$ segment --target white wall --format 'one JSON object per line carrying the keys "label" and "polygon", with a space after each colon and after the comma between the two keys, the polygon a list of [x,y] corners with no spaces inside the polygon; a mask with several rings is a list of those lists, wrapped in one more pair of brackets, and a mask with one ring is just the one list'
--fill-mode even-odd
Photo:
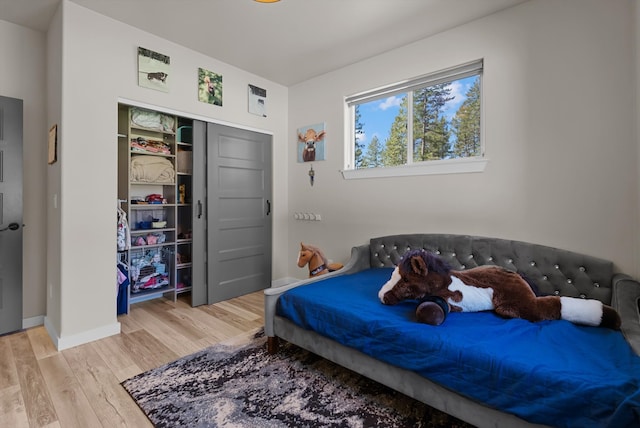
{"label": "white wall", "polygon": [[[45,325],[51,337],[57,343],[58,333],[61,329],[62,304],[61,257],[60,249],[61,231],[60,227],[62,214],[58,204],[61,193],[61,171],[64,160],[61,155],[62,151],[58,149],[56,162],[46,167],[47,181],[45,199],[46,203],[47,243],[46,266],[46,287],[43,291],[46,297],[46,310]],[[47,34],[47,81],[47,121],[48,129],[55,124],[58,128],[58,140],[64,129],[62,125],[62,70],[63,57],[62,53],[63,25],[62,7],[59,7],[51,21]]]}
{"label": "white wall", "polygon": [[[51,323],[60,349],[111,334],[117,329],[115,301],[115,220],[117,173],[117,105],[120,98],[196,116],[266,131],[273,134],[273,196],[274,278],[286,275],[285,264],[278,248],[286,247],[287,235],[286,151],[285,147],[287,127],[287,89],[279,85],[134,28],[105,17],[68,1],[62,0],[62,91],[60,137],[60,188],[58,198],[60,217],[60,241],[56,245],[59,250],[60,276],[49,276],[48,281],[59,282],[52,287],[59,296],[61,313],[59,326]],[[141,88],[137,84],[137,50],[140,46],[171,56],[170,93]],[[199,66],[223,75],[223,108],[197,101],[197,72]],[[267,90],[267,119],[247,112],[247,84],[254,84]]]}
{"label": "white wall", "polygon": [[[340,262],[348,259],[350,247],[368,242],[370,237],[388,234],[422,232],[472,234],[528,241],[563,248],[613,260],[617,269],[638,277],[638,165],[634,107],[635,81],[632,3],[625,0],[602,1],[596,0],[534,0],[289,88],[289,215],[299,211],[322,213],[323,222],[290,221],[288,258],[290,272],[301,279],[309,273],[295,266],[300,240],[321,246],[328,257]],[[343,166],[343,98],[351,94],[456,65],[484,57],[483,95],[484,137],[489,164],[483,173],[369,179],[344,181],[339,171]],[[309,164],[297,163],[295,128],[325,121],[328,161],[314,162],[315,186],[308,185]]]}
{"label": "white wall", "polygon": [[45,277],[46,273],[46,218],[45,211],[46,183],[45,178],[46,168],[46,109],[47,91],[45,70],[46,66],[45,57],[46,47],[44,34],[4,21],[0,20],[0,95],[23,100],[23,222],[27,227],[23,229],[23,316],[28,327],[31,319],[36,319],[35,323],[41,323],[46,307]]}

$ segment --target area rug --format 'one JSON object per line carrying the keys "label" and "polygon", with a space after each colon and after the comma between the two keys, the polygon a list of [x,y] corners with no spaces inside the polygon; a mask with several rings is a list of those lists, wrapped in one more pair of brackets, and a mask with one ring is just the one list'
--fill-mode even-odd
{"label": "area rug", "polygon": [[265,348],[266,340],[262,331],[258,331],[245,345],[217,345],[127,380],[121,383],[156,427],[270,427],[428,427],[467,428],[472,426],[291,344],[282,343],[277,354],[269,355]]}

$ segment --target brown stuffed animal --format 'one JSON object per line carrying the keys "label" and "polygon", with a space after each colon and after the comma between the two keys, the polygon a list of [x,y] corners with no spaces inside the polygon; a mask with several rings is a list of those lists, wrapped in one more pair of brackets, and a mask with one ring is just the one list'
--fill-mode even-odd
{"label": "brown stuffed animal", "polygon": [[598,300],[558,296],[536,296],[530,285],[517,273],[497,266],[481,266],[463,271],[454,271],[438,256],[425,250],[412,250],[405,255],[393,272],[391,278],[379,291],[379,297],[382,303],[392,305],[407,299],[423,298],[427,296],[439,296],[449,304],[451,311],[460,312],[470,312],[492,310],[505,318],[521,318],[534,322],[544,320],[555,320],[562,319],[578,324],[619,329],[621,322],[619,315],[612,307],[605,305]]}

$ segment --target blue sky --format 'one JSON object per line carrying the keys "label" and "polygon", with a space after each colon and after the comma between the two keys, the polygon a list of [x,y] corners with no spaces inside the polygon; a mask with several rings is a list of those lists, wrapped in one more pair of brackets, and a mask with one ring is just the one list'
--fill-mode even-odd
{"label": "blue sky", "polygon": [[[364,134],[360,141],[365,143],[365,152],[366,148],[375,134],[383,145],[388,137],[391,126],[398,113],[402,95],[398,95],[375,101],[361,105],[359,110],[361,115],[360,122],[364,124]],[[478,76],[473,76],[468,78],[457,80],[451,83],[451,95],[455,97],[454,99],[445,105],[444,114],[449,121],[466,98],[465,94]]]}

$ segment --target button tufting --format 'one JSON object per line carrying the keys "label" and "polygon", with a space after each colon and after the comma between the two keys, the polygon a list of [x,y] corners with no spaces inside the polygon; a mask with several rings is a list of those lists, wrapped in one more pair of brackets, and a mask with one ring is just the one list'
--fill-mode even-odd
{"label": "button tufting", "polygon": [[595,288],[599,288],[600,286],[600,284],[596,282],[596,283],[593,284]]}
{"label": "button tufting", "polygon": [[469,256],[469,259],[473,259],[474,257],[473,253],[472,255],[471,253]]}
{"label": "button tufting", "polygon": [[585,299],[586,299],[586,295],[584,294],[580,294],[580,298]]}
{"label": "button tufting", "polygon": [[454,252],[450,255],[453,257],[457,256],[456,255],[456,253]]}
{"label": "button tufting", "polygon": [[465,265],[461,265],[461,269],[465,269],[466,268]]}
{"label": "button tufting", "polygon": [[554,265],[555,269],[559,269],[559,265],[557,264]]}
{"label": "button tufting", "polygon": [[379,257],[379,253],[375,253],[375,257]]}
{"label": "button tufting", "polygon": [[439,254],[437,255],[441,254],[440,250],[436,250],[436,254]]}
{"label": "button tufting", "polygon": [[580,266],[579,269],[581,272],[585,272],[586,270],[584,266]]}
{"label": "button tufting", "polygon": [[397,250],[397,246],[394,246],[394,250]]}
{"label": "button tufting", "polygon": [[513,259],[508,259],[507,262],[508,263],[510,264],[513,263]]}
{"label": "button tufting", "polygon": [[546,281],[547,279],[548,281],[548,277],[545,275],[541,278]]}
{"label": "button tufting", "polygon": [[531,267],[532,266],[536,266],[536,265],[535,261],[531,261],[533,262],[530,262]]}
{"label": "button tufting", "polygon": [[385,244],[381,244],[381,247],[384,248],[385,248]]}
{"label": "button tufting", "polygon": [[488,259],[489,261],[493,261],[493,257],[491,255]]}
{"label": "button tufting", "polygon": [[555,290],[554,293],[554,295],[559,295],[560,293],[560,291],[559,290]]}
{"label": "button tufting", "polygon": [[572,279],[567,279],[567,283],[570,284],[572,284],[573,280],[572,282]]}

